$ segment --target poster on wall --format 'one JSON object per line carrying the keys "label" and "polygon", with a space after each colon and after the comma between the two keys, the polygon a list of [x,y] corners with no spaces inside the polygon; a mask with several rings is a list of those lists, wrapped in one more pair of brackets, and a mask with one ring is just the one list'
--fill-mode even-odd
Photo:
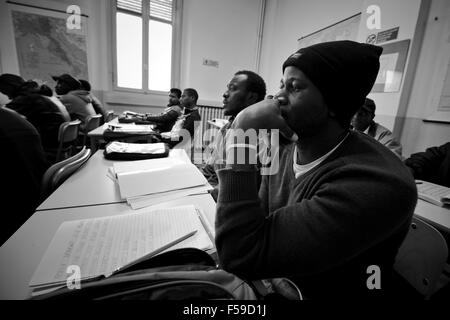
{"label": "poster on wall", "polygon": [[400,90],[401,84],[405,69],[406,61],[410,40],[409,39],[383,45],[379,45],[383,48],[383,52],[380,58],[380,68],[374,85],[371,92],[397,92]]}
{"label": "poster on wall", "polygon": [[14,35],[19,65],[20,73],[23,78],[27,80],[32,79],[41,83],[53,83],[51,76],[66,73],[70,74],[77,78],[88,79],[87,50],[86,40],[87,38],[87,23],[85,16],[81,16],[81,27],[78,32],[67,28],[67,20],[70,15],[64,12],[46,10],[37,8],[15,5],[11,5],[11,17],[13,24]]}
{"label": "poster on wall", "polygon": [[298,39],[298,49],[319,43],[331,41],[345,40],[349,40],[356,41],[358,34],[358,30],[361,18],[361,13],[357,13],[357,14],[326,27]]}

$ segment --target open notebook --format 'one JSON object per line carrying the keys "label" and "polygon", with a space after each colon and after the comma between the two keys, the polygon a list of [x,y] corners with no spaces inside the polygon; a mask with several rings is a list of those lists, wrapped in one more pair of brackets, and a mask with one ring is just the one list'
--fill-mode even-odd
{"label": "open notebook", "polygon": [[416,180],[416,184],[418,192],[418,197],[421,199],[429,202],[439,206],[450,205],[450,188],[425,181],[421,180]]}
{"label": "open notebook", "polygon": [[107,276],[119,268],[156,250],[193,231],[197,231],[193,236],[167,249],[171,250],[186,247],[193,247],[206,250],[213,248],[213,230],[202,212],[193,206],[184,206],[149,210],[144,212],[98,218],[70,221],[61,224],[33,276],[30,282],[30,288],[46,288],[65,285],[67,279],[71,274],[67,272],[69,266],[78,266],[81,272],[81,280],[103,275]]}

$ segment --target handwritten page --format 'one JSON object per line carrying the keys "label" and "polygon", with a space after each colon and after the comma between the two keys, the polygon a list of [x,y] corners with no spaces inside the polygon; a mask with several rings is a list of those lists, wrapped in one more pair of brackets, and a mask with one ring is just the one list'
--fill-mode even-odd
{"label": "handwritten page", "polygon": [[192,231],[197,230],[195,235],[172,247],[167,250],[185,247],[194,247],[205,250],[213,248],[213,244],[194,206],[190,205],[170,208],[154,209],[123,215],[71,221],[61,224],[32,278],[30,282],[31,287],[63,283],[70,274],[66,273],[68,266],[74,265],[79,267],[81,272],[81,279],[88,278],[104,274],[109,274],[118,268],[155,250]]}

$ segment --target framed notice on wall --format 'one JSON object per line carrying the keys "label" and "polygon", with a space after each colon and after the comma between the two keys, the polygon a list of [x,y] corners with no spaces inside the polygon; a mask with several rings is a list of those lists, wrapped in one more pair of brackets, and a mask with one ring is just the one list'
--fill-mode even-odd
{"label": "framed notice on wall", "polygon": [[379,46],[383,47],[382,55],[380,57],[380,69],[374,85],[371,92],[398,92],[400,89],[402,80],[404,75],[407,56],[410,43],[409,39],[400,41]]}

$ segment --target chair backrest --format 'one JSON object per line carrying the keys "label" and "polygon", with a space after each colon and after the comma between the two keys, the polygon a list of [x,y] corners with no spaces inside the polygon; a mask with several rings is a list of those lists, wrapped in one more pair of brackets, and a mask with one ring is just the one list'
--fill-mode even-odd
{"label": "chair backrest", "polygon": [[114,118],[114,111],[112,110],[109,111],[108,110],[104,118],[104,123],[106,123],[110,121]]}
{"label": "chair backrest", "polygon": [[419,219],[414,217],[407,235],[398,252],[394,266],[395,271],[399,274],[413,287],[422,295],[427,299],[437,290],[436,286],[445,264],[448,254],[448,249],[445,240],[439,231],[430,225]]}
{"label": "chair backrest", "polygon": [[87,135],[88,132],[93,130],[100,126],[100,123],[103,117],[102,115],[98,114],[90,116],[89,115],[86,119],[85,124],[84,131]]}
{"label": "chair backrest", "polygon": [[65,165],[78,159],[84,155],[85,153],[86,147],[83,147],[80,152],[79,152],[75,155],[69,158],[54,164],[47,169],[43,176],[41,186],[41,199],[42,201],[50,195],[55,189],[53,185],[52,184],[53,178],[56,172]]}
{"label": "chair backrest", "polygon": [[56,172],[53,176],[52,183],[53,188],[55,189],[59,187],[68,177],[82,166],[89,158],[91,154],[91,150],[89,149],[83,149],[82,154],[76,159],[72,161],[68,162],[58,170]]}
{"label": "chair backrest", "polygon": [[75,121],[65,122],[60,125],[58,139],[61,145],[64,143],[71,142],[77,140],[78,136],[78,133],[81,122],[80,120],[73,120]]}

